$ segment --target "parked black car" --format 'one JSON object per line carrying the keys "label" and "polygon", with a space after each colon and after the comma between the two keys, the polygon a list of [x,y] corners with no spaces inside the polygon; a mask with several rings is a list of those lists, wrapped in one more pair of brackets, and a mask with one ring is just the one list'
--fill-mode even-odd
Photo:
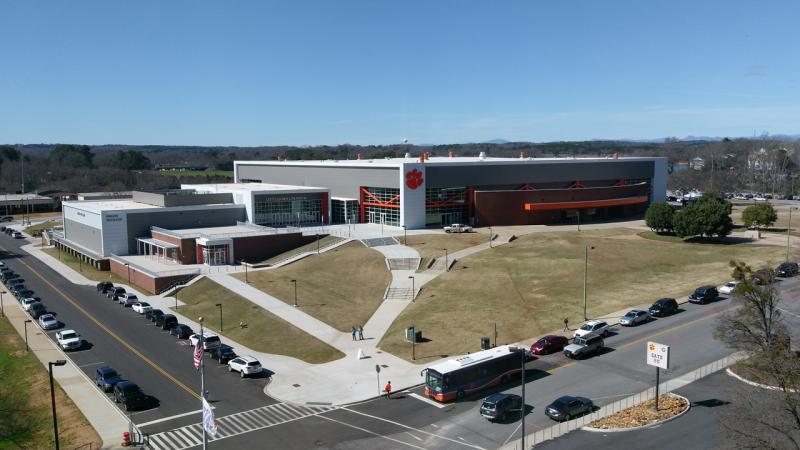
{"label": "parked black car", "polygon": [[214,348],[209,351],[212,359],[216,359],[220,364],[224,364],[237,356],[232,347],[223,344],[219,346]]}
{"label": "parked black car", "polygon": [[151,310],[146,312],[144,317],[153,322],[155,322],[159,316],[164,315],[163,311],[159,309],[153,309]]}
{"label": "parked black car", "polygon": [[719,296],[719,294],[716,287],[707,285],[697,288],[689,297],[689,302],[694,303],[704,304],[715,301]]}
{"label": "parked black car", "polygon": [[26,289],[24,285],[18,285],[22,288],[12,291],[12,292],[15,296],[17,299],[33,297],[34,292],[30,289]]}
{"label": "parked black car", "polygon": [[118,382],[122,381],[118,373],[113,368],[106,366],[97,369],[95,375],[95,382],[97,386],[101,388],[105,392],[111,392],[114,388],[114,387]]}
{"label": "parked black car", "polygon": [[177,324],[170,329],[170,335],[173,335],[180,339],[187,339],[193,334],[193,330],[187,325],[183,324]]}
{"label": "parked black car", "polygon": [[114,395],[114,399],[116,403],[123,403],[125,406],[125,410],[128,411],[139,407],[143,405],[146,399],[145,395],[138,386],[134,382],[124,380],[116,383],[113,389]]}
{"label": "parked black car", "polygon": [[486,398],[479,409],[480,415],[491,421],[497,420],[506,421],[511,414],[518,418],[523,412],[522,398],[514,394],[496,393]]}
{"label": "parked black car", "polygon": [[754,284],[759,285],[764,285],[774,283],[776,274],[771,269],[763,268],[756,271],[753,275],[752,281],[753,279]]}
{"label": "parked black car", "polygon": [[112,287],[106,291],[106,294],[107,298],[111,299],[116,300],[118,296],[126,292],[124,288],[120,287]]}
{"label": "parked black car", "polygon": [[678,307],[677,301],[673,298],[661,298],[656,301],[649,309],[650,315],[657,317],[662,317],[667,316],[673,314],[677,311]]}
{"label": "parked black car", "polygon": [[41,316],[47,313],[47,310],[41,302],[36,302],[30,306],[30,308],[28,312],[32,319],[37,320]]}
{"label": "parked black car", "polygon": [[107,291],[113,287],[113,283],[112,283],[108,281],[104,281],[97,283],[96,287],[97,291],[105,294]]}
{"label": "parked black car", "polygon": [[545,408],[545,414],[552,419],[558,421],[567,421],[584,414],[593,412],[594,406],[592,400],[584,397],[562,396],[555,400]]}
{"label": "parked black car", "polygon": [[782,277],[792,277],[798,274],[798,265],[796,262],[792,262],[786,261],[788,262],[781,263],[777,268],[775,272],[777,276]]}
{"label": "parked black car", "polygon": [[169,314],[164,314],[156,318],[155,325],[163,330],[168,330],[178,324],[176,316]]}

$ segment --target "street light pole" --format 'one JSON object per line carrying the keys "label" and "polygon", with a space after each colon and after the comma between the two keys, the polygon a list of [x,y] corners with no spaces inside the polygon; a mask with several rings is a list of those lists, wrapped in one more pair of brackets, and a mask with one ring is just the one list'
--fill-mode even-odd
{"label": "street light pole", "polygon": [[220,316],[220,333],[224,332],[223,331],[223,307],[222,303],[218,303],[215,305],[219,308]]}
{"label": "street light pole", "polygon": [[787,230],[787,240],[786,257],[786,261],[789,261],[790,253],[790,237],[791,223],[792,213],[793,207],[789,207],[789,216]]}
{"label": "street light pole", "polygon": [[445,256],[445,266],[446,272],[449,272],[448,257],[448,252],[446,248],[444,248]]}
{"label": "street light pole", "polygon": [[489,245],[491,249],[492,247],[492,239],[493,235],[492,233],[492,229],[493,228],[489,227]]}
{"label": "street light pole", "polygon": [[29,350],[28,340],[27,335],[27,324],[33,322],[29,319],[26,319],[24,322],[24,332],[25,338],[26,352],[30,351]]}
{"label": "street light pole", "polygon": [[525,362],[526,352],[524,347],[517,347],[516,351],[521,355],[521,394],[522,400],[520,416],[521,424],[521,442],[522,444],[521,449],[525,450],[525,424],[526,402],[525,387],[526,381]]}
{"label": "street light pole", "polygon": [[412,276],[407,277],[412,280],[412,296],[411,298],[413,303],[415,300],[416,293],[415,288],[415,278],[416,277]]}
{"label": "street light pole", "polygon": [[588,320],[587,313],[587,285],[588,263],[588,251],[595,248],[593,246],[589,246],[585,246],[584,265],[583,290],[583,309],[584,321]]}
{"label": "street light pole", "polygon": [[130,285],[131,280],[130,271],[130,267],[129,263],[125,263],[125,265],[127,268],[128,281]]}
{"label": "street light pole", "polygon": [[245,278],[246,284],[249,284],[248,274],[248,270],[246,262],[243,259],[242,262],[243,267],[244,265],[245,273]]}
{"label": "street light pole", "polygon": [[297,281],[298,280],[294,279],[289,280],[293,283],[294,287],[294,305],[292,306],[296,307],[298,306],[297,299]]}
{"label": "street light pole", "polygon": [[317,255],[321,254],[320,253],[320,244],[319,233],[316,233],[317,252]]}
{"label": "street light pole", "polygon": [[56,407],[54,389],[53,370],[53,366],[62,366],[66,364],[66,360],[58,360],[54,362],[48,362],[48,366],[50,386],[51,400],[53,420],[53,424],[55,447],[56,450],[59,450],[60,446],[59,441],[58,426],[57,422]]}
{"label": "street light pole", "polygon": [[407,245],[407,227],[406,225],[402,225],[402,227],[404,231],[404,244],[402,245]]}
{"label": "street light pole", "polygon": [[3,294],[7,293],[5,292],[7,291],[0,291],[0,316],[5,317],[4,311],[3,300]]}

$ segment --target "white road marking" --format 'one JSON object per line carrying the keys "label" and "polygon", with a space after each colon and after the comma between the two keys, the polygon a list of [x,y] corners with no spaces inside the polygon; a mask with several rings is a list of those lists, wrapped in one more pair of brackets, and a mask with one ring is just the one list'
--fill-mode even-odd
{"label": "white road marking", "polygon": [[89,363],[77,366],[80,368],[96,365],[106,364],[103,362],[96,362],[94,363]]}
{"label": "white road marking", "polygon": [[202,410],[195,410],[197,411],[192,411],[184,413],[158,419],[151,421],[137,424],[138,427],[143,427],[156,424],[175,419],[191,415],[196,414],[202,413]]}
{"label": "white road marking", "polygon": [[440,403],[420,395],[415,393],[410,393],[408,396],[419,400],[424,402],[441,409],[447,407],[448,405]]}
{"label": "white road marking", "polygon": [[410,447],[422,450],[426,450],[424,448],[408,443],[386,436],[380,434],[354,425],[325,416],[319,415],[317,417],[331,421],[349,427],[359,430],[372,435],[378,437],[385,439]]}
{"label": "white road marking", "polygon": [[510,441],[512,437],[514,437],[521,426],[521,423],[517,425],[517,426],[509,435],[507,439],[503,442],[503,446],[504,446]]}
{"label": "white road marking", "polygon": [[418,441],[422,441],[424,440],[416,436],[410,432],[407,431],[406,433]]}
{"label": "white road marking", "polygon": [[433,423],[430,425],[435,428],[440,428],[439,426]]}
{"label": "white road marking", "polygon": [[419,429],[408,426],[398,422],[386,419],[381,417],[368,414],[344,407],[340,409],[343,410],[389,423],[397,426],[433,437],[457,444],[466,446],[481,450],[487,450],[479,446],[458,441],[458,440],[442,436]]}

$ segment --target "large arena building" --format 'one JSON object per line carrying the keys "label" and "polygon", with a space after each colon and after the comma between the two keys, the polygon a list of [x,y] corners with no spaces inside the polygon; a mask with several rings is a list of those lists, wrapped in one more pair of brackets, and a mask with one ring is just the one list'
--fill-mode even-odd
{"label": "large arena building", "polygon": [[330,218],[333,223],[380,223],[412,229],[440,226],[453,223],[466,223],[476,226],[544,224],[574,221],[604,220],[634,216],[642,213],[651,202],[666,200],[667,158],[655,157],[606,158],[510,158],[468,157],[423,157],[417,158],[403,158],[308,161],[235,161],[234,167],[236,183],[266,183],[301,186],[320,186],[328,189],[330,197]]}

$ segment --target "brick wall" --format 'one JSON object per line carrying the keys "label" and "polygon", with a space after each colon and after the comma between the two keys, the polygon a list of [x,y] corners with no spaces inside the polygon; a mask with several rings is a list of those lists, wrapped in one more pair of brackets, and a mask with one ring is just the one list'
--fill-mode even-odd
{"label": "brick wall", "polygon": [[[316,240],[316,236],[303,236],[302,233],[291,233],[289,234],[281,234],[235,238],[233,242],[234,250],[234,256],[237,261],[244,260],[250,262],[255,262],[264,260],[279,254],[301,246]],[[325,235],[320,235],[321,240]]]}

